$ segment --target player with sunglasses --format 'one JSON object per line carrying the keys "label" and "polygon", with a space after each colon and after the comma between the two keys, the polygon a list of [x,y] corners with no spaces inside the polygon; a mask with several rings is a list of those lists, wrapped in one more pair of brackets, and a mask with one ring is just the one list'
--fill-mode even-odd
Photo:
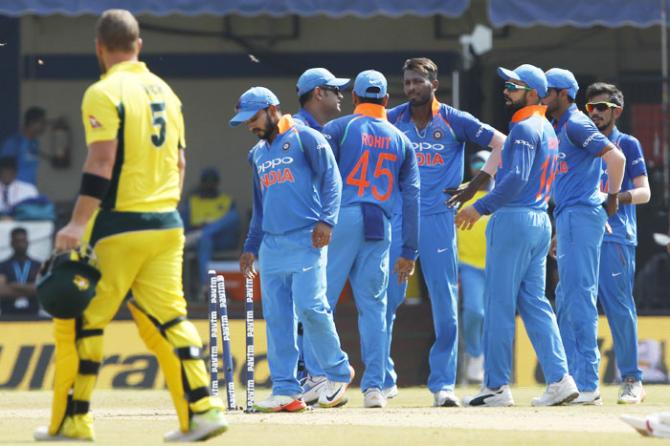
{"label": "player with sunglasses", "polygon": [[486,229],[487,246],[485,276],[484,361],[484,383],[479,393],[463,399],[466,406],[511,406],[515,404],[509,384],[512,379],[512,356],[514,340],[515,316],[518,310],[535,350],[547,384],[544,394],[532,400],[532,406],[548,406],[561,405],[578,397],[578,392],[574,380],[568,373],[568,363],[553,310],[545,295],[546,258],[551,240],[551,224],[547,211],[558,151],[558,141],[552,126],[545,116],[546,107],[539,103],[547,93],[547,81],[543,70],[525,63],[514,70],[498,68],[497,74],[506,81],[503,93],[506,106],[513,112],[496,177],[496,185],[491,192],[460,211],[455,218],[456,227],[467,231],[484,215],[492,214]]}
{"label": "player with sunglasses", "polygon": [[303,73],[299,78],[297,82],[296,89],[299,99],[301,109],[292,117],[300,122],[320,132],[324,124],[329,121],[337,117],[341,112],[341,103],[343,96],[341,91],[351,80],[347,78],[337,78],[328,70],[324,68],[310,68]]}
{"label": "player with sunglasses", "polygon": [[[598,368],[600,357],[597,342],[598,311],[596,305],[601,245],[608,217],[617,212],[619,194],[626,160],[622,152],[600,132],[587,116],[578,110],[574,102],[579,86],[573,74],[565,69],[553,68],[546,72],[549,92],[543,101],[554,120],[559,141],[558,166],[552,194],[555,204],[554,215],[556,223],[556,256],[560,279],[556,292],[556,305],[558,322],[570,369],[581,395],[572,404],[600,405]],[[609,181],[607,198],[604,204],[600,190],[602,161],[606,162]]]}
{"label": "player with sunglasses", "polygon": [[[586,106],[589,116],[599,130],[625,154],[626,161],[621,192],[618,197],[621,205],[617,213],[609,217],[608,222],[612,231],[604,235],[600,257],[600,267],[598,287],[598,297],[607,317],[613,337],[616,361],[623,382],[618,397],[618,404],[638,404],[644,400],[645,392],[642,386],[642,373],[638,365],[637,315],[632,291],[635,272],[635,249],[637,242],[636,205],[647,203],[650,199],[650,188],[642,149],[638,140],[634,137],[619,131],[616,124],[623,111],[624,99],[622,92],[615,86],[607,83],[597,82],[588,87],[586,93],[587,102]],[[608,175],[604,171],[601,180],[601,191],[606,191],[608,186]]]}
{"label": "player with sunglasses", "polygon": [[[296,85],[296,91],[299,98],[300,110],[293,115],[294,120],[320,132],[325,123],[337,117],[341,112],[341,101],[343,97],[341,91],[351,80],[347,78],[338,78],[325,68],[309,68],[299,78]],[[303,398],[306,403],[311,405],[317,402],[321,392],[325,387],[327,381],[326,376],[315,376],[314,371],[315,358],[310,352],[303,352],[303,326],[299,321],[297,339],[299,351],[298,375],[303,389]]]}

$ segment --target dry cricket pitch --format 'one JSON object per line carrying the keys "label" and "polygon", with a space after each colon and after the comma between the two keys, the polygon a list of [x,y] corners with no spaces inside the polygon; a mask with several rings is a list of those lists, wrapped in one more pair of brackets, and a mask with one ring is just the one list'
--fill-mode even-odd
{"label": "dry cricket pitch", "polygon": [[[246,414],[238,412],[228,414],[231,426],[228,432],[212,440],[208,444],[256,446],[261,445],[281,446],[286,445],[353,446],[400,445],[404,446],[427,445],[570,445],[661,445],[663,440],[642,437],[617,418],[622,414],[645,415],[649,413],[670,410],[670,386],[647,386],[647,399],[641,406],[616,405],[617,386],[603,387],[604,406],[536,408],[530,407],[530,400],[542,392],[542,388],[514,388],[513,393],[518,406],[510,408],[432,408],[432,397],[426,388],[400,388],[400,394],[384,409],[362,409],[362,396],[358,389],[349,389],[349,404],[342,408],[329,410],[317,409],[297,414]],[[162,434],[176,428],[177,424],[167,391],[101,391],[94,393],[93,410],[96,432],[96,444],[124,446],[162,444]],[[49,392],[0,391],[0,445],[31,443],[34,427],[47,423],[51,397]],[[477,388],[456,388],[459,396],[472,394]],[[257,398],[265,398],[270,392],[266,389],[257,389]],[[237,401],[244,401],[244,394],[238,390]]]}

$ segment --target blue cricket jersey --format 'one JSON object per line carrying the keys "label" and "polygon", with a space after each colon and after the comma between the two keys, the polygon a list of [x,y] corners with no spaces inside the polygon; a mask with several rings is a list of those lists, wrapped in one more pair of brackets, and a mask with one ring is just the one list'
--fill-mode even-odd
{"label": "blue cricket jersey", "polygon": [[560,118],[555,127],[557,131],[559,141],[558,168],[554,185],[553,196],[556,205],[554,214],[558,216],[564,208],[572,206],[600,206],[603,201],[599,188],[601,173],[601,156],[609,141],[585,114],[578,110],[576,105],[572,104]]}
{"label": "blue cricket jersey", "polygon": [[302,107],[299,111],[292,116],[295,122],[302,124],[320,132],[322,131],[323,127],[319,123],[308,111],[303,108]]}
{"label": "blue cricket jersey", "polygon": [[17,179],[23,181],[36,185],[37,183],[37,174],[39,162],[39,141],[36,139],[27,139],[20,131],[6,140],[0,149],[0,156],[7,157],[14,157],[17,161]]}
{"label": "blue cricket jersey", "polygon": [[271,144],[264,140],[259,141],[249,152],[249,161],[253,169],[253,208],[249,231],[244,246],[244,252],[251,252],[257,255],[264,233],[278,235],[313,226],[320,221],[332,226],[336,225],[340,205],[342,182],[331,148],[322,134],[308,127],[295,123],[289,115],[284,115],[278,123],[279,132]]}
{"label": "blue cricket jersey", "polygon": [[471,142],[484,147],[488,146],[495,132],[491,126],[482,123],[472,115],[434,100],[432,106],[433,118],[424,129],[419,130],[411,119],[411,111],[409,102],[400,105],[388,111],[388,119],[409,138],[416,155],[420,173],[421,187],[421,215],[430,215],[450,210],[444,203],[446,197],[443,191],[446,188],[456,188],[462,183],[464,171],[464,156],[465,142]]}
{"label": "blue cricket jersey", "polygon": [[[633,179],[642,175],[647,176],[647,172],[643,152],[640,144],[636,137],[620,132],[615,126],[608,138],[612,142],[622,151],[626,158],[624,173],[621,190],[626,191],[634,188]],[[636,205],[632,204],[621,204],[617,213],[608,218],[608,222],[612,230],[611,234],[605,232],[604,241],[615,242],[635,246],[637,245],[637,234]],[[608,180],[608,176],[606,170],[606,163],[602,161],[601,191],[606,193],[609,189]]]}
{"label": "blue cricket jersey", "polygon": [[418,248],[420,179],[415,153],[411,146],[411,141],[399,130],[388,122],[385,108],[380,105],[365,103],[356,107],[353,114],[336,119],[326,124],[323,131],[331,145],[343,179],[342,206],[349,206],[361,203],[371,203],[379,206],[387,217],[391,218],[396,202],[402,196],[403,218],[403,241],[402,256],[411,259],[416,258]]}
{"label": "blue cricket jersey", "polygon": [[482,215],[490,214],[502,207],[522,207],[543,210],[547,209],[552,183],[555,177],[558,155],[558,140],[552,125],[545,117],[546,106],[532,104],[515,112],[509,126],[510,132],[505,141],[501,155],[501,162],[496,175],[496,184],[492,191],[474,204],[475,209]]}

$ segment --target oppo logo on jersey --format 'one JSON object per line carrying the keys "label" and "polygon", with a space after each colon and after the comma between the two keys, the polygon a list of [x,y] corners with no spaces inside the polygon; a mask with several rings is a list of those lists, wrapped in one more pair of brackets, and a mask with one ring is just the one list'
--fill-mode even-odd
{"label": "oppo logo on jersey", "polygon": [[268,160],[257,166],[257,170],[259,175],[263,173],[267,170],[276,168],[279,166],[292,164],[294,160],[292,157],[287,156],[287,157],[276,158],[271,160]]}
{"label": "oppo logo on jersey", "polygon": [[412,147],[414,151],[418,151],[420,152],[429,150],[440,151],[444,150],[445,146],[442,144],[437,143],[435,144],[427,142],[412,142]]}
{"label": "oppo logo on jersey", "polygon": [[[294,160],[292,157],[282,157],[266,161],[259,165],[257,169],[260,179],[261,185],[261,189],[266,189],[276,184],[287,183],[285,182],[293,183],[296,181],[290,167],[281,167],[283,166],[292,164]],[[268,172],[265,172],[269,169],[273,169]]]}

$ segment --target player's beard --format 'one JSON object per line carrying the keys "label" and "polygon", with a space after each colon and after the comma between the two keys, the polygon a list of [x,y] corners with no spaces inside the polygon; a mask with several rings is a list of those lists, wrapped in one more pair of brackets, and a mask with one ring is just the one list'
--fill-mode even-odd
{"label": "player's beard", "polygon": [[508,100],[511,102],[509,104],[505,104],[508,109],[513,112],[515,112],[523,108],[527,105],[527,91],[524,91],[522,96],[517,100],[516,101],[509,96],[505,96],[506,100]]}
{"label": "player's beard", "polygon": [[272,135],[276,129],[276,123],[273,123],[270,114],[266,111],[266,115],[265,126],[262,128],[254,128],[253,133],[261,140],[268,140]]}
{"label": "player's beard", "polygon": [[429,89],[429,91],[424,94],[424,93],[419,92],[418,94],[411,98],[409,98],[410,105],[413,107],[420,107],[425,105],[431,101],[432,97],[431,91]]}
{"label": "player's beard", "polygon": [[[598,129],[598,130],[602,132],[608,130],[608,129],[612,123],[612,117],[610,116],[609,120],[602,117],[598,118],[598,122],[594,121],[594,123]],[[593,122],[593,118],[591,118],[592,120]]]}

